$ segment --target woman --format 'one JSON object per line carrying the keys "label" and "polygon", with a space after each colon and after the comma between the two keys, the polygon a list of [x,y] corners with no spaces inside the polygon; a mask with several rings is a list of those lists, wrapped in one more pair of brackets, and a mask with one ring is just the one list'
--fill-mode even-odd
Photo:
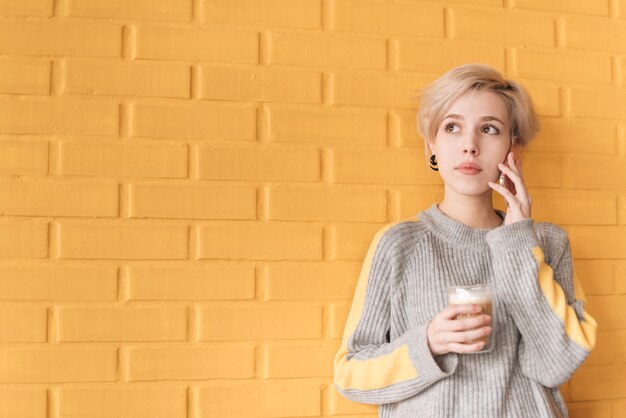
{"label": "woman", "polygon": [[[574,276],[568,236],[558,225],[534,222],[531,216],[531,199],[524,184],[517,151],[534,137],[539,125],[530,97],[518,83],[506,80],[494,69],[481,65],[465,65],[452,69],[425,89],[418,116],[419,129],[431,153],[431,168],[438,170],[444,182],[444,199],[415,217],[388,225],[376,234],[364,262],[340,348],[335,357],[335,386],[343,396],[359,403],[379,404],[379,417],[525,417],[566,417],[568,412],[558,389],[582,363],[595,345],[596,322],[583,308],[584,295]],[[480,305],[447,305],[447,287],[491,282],[497,295],[493,325],[490,316],[480,312]],[[491,333],[495,326],[495,346],[490,352],[480,352],[484,343],[474,341]],[[503,196],[507,205],[506,213],[492,208],[492,190]],[[504,176],[507,188],[495,182]]]}

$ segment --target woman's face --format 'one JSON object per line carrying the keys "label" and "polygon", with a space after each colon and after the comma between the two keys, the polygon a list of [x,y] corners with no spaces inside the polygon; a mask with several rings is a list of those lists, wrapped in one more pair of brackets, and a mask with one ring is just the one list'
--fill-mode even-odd
{"label": "woman's face", "polygon": [[431,149],[436,156],[439,172],[447,186],[459,194],[472,195],[483,194],[492,190],[487,181],[497,181],[500,174],[498,163],[504,162],[511,143],[508,113],[504,102],[498,95],[488,91],[468,91],[454,101],[437,130],[434,143],[430,143]]}

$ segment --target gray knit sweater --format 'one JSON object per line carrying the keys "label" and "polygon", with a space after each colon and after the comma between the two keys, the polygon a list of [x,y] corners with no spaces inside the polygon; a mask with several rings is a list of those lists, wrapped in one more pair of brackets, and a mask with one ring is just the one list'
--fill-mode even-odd
{"label": "gray knit sweater", "polygon": [[[436,204],[416,217],[387,225],[376,234],[364,262],[346,325],[341,346],[335,357],[335,386],[344,397],[360,403],[379,404],[379,417],[413,417],[436,418],[465,417],[487,418],[492,417],[567,417],[567,410],[558,388],[581,365],[595,345],[596,322],[583,308],[584,295],[574,275],[568,236],[559,226],[527,219],[492,229],[471,228],[445,215]],[[494,305],[495,347],[487,353],[432,355],[427,344],[427,325],[447,304],[447,286],[493,283],[497,296]]]}

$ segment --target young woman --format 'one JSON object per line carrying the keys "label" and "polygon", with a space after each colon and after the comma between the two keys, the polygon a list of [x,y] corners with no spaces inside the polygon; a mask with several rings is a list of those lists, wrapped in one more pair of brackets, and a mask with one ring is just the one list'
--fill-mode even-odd
{"label": "young woman", "polygon": [[[418,117],[419,129],[431,152],[431,168],[437,169],[444,182],[444,199],[415,217],[387,225],[375,235],[363,265],[340,348],[335,357],[335,386],[343,396],[357,402],[379,405],[379,417],[423,417],[427,418],[474,417],[567,417],[567,409],[558,389],[581,364],[595,345],[596,322],[583,308],[584,295],[574,275],[568,235],[555,224],[534,222],[531,216],[531,199],[524,183],[517,149],[528,144],[540,127],[530,97],[518,83],[504,79],[495,69],[481,65],[463,65],[449,71],[424,90]],[[476,304],[447,305],[447,287],[491,283],[496,295],[493,319]],[[495,347],[488,352],[481,351],[484,343],[474,341],[491,333],[494,328]],[[507,211],[493,210],[492,194],[494,190],[506,200]]]}

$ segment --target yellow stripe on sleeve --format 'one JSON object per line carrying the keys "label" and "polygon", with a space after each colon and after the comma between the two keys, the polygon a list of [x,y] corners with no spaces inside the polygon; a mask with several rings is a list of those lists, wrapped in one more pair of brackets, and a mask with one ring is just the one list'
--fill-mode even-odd
{"label": "yellow stripe on sleeve", "polygon": [[[543,251],[540,247],[534,247],[532,250],[533,255],[538,264],[539,285],[543,293],[551,308],[555,313],[563,322],[565,327],[565,331],[568,337],[589,351],[591,351],[595,345],[597,324],[594,318],[584,311],[584,317],[583,321],[579,321],[575,310],[568,304],[563,290],[555,280],[553,270],[549,265],[545,263],[545,257]],[[575,298],[578,300],[586,300],[581,286],[574,275]]]}
{"label": "yellow stripe on sleeve", "polygon": [[[382,389],[393,384],[416,378],[418,373],[410,359],[408,345],[404,344],[389,353],[370,359],[348,359],[349,352],[347,346],[348,341],[354,332],[362,315],[364,306],[369,277],[375,252],[380,240],[385,232],[392,227],[407,220],[403,220],[388,225],[377,232],[369,249],[363,264],[357,284],[355,294],[344,331],[341,346],[334,359],[335,383],[343,390],[355,389],[366,390]],[[417,218],[411,218],[410,221],[417,221]]]}

